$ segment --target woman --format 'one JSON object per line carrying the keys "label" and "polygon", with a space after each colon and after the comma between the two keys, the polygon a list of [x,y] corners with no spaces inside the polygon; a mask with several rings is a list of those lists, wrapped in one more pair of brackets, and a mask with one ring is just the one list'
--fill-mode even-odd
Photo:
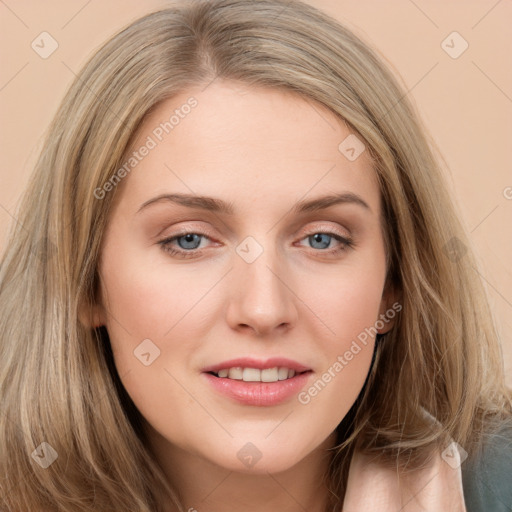
{"label": "woman", "polygon": [[186,3],[143,17],[112,38],[90,59],[69,90],[55,118],[7,244],[1,268],[2,507],[7,510],[128,511],[306,510],[310,511],[403,510],[499,510],[507,498],[504,486],[475,492],[476,482],[495,482],[496,475],[483,473],[496,449],[503,468],[510,468],[511,394],[505,386],[498,340],[472,255],[423,130],[403,91],[371,50],[345,28],[308,5],[277,0],[220,0]]}

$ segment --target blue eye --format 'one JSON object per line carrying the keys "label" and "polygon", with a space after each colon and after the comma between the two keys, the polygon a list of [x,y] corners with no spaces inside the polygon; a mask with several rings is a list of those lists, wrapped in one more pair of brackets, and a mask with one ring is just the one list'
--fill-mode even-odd
{"label": "blue eye", "polygon": [[200,237],[203,235],[199,235],[195,233],[190,233],[174,238],[178,241],[182,239],[184,240],[183,246],[180,242],[179,245],[184,249],[197,249],[197,248],[200,243]]}
{"label": "blue eye", "polygon": [[324,233],[319,233],[312,235],[308,236],[308,241],[311,243],[318,243],[324,247],[317,247],[315,248],[324,249],[330,245],[330,239],[332,238],[331,236]]}
{"label": "blue eye", "polygon": [[[202,238],[208,238],[205,234],[189,232],[170,237],[159,242],[163,249],[165,251],[174,256],[179,256],[185,258],[195,256]],[[171,245],[175,240],[181,248],[177,249]],[[180,243],[181,239],[184,241]]]}
{"label": "blue eye", "polygon": [[[320,231],[318,231],[308,235],[301,240],[307,240],[315,250],[314,253],[330,257],[338,256],[354,246],[353,240],[349,238],[336,233]],[[332,240],[338,241],[338,245],[332,248],[328,248]]]}

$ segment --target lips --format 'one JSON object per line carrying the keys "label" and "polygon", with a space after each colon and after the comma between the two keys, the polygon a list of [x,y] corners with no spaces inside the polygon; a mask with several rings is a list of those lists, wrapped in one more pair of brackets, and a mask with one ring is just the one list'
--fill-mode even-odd
{"label": "lips", "polygon": [[[237,358],[206,367],[202,370],[202,376],[214,391],[231,400],[240,404],[255,406],[273,406],[284,402],[299,392],[306,384],[313,372],[310,368],[293,360],[285,358],[273,358],[262,361],[249,358]],[[288,370],[286,379],[265,381],[264,375],[275,375],[276,369],[284,369]],[[226,370],[230,373],[231,378],[226,377]],[[252,377],[256,374],[260,374],[260,378]],[[249,375],[248,379],[243,377]]]}

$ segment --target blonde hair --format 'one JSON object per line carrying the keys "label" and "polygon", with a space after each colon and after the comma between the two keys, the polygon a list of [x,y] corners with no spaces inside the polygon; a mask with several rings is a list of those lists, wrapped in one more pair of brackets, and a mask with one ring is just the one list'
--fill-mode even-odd
{"label": "blonde hair", "polygon": [[[165,492],[180,511],[179,499],[146,447],[138,412],[123,387],[113,365],[107,330],[86,328],[79,320],[80,308],[97,300],[100,245],[116,190],[99,201],[93,191],[104,186],[124,162],[124,157],[146,115],[163,101],[197,84],[207,84],[217,77],[260,87],[282,88],[325,105],[364,140],[380,183],[383,201],[383,225],[388,257],[388,284],[399,292],[402,311],[391,332],[379,337],[367,382],[353,408],[339,427],[340,441],[328,474],[332,503],[342,503],[349,452],[357,448],[385,455],[389,461],[416,460],[433,444],[452,438],[468,450],[493,422],[511,417],[511,394],[505,385],[498,337],[467,237],[449,198],[435,151],[404,91],[376,53],[345,27],[307,4],[282,0],[204,0],[184,3],[144,16],[114,36],[92,56],[69,89],[49,129],[43,149],[9,233],[0,268],[0,393],[3,401],[0,416],[0,504],[8,511],[164,510],[158,496]],[[58,459],[44,470],[29,455],[44,441],[58,453]],[[434,426],[421,411],[427,411],[440,422]]]}

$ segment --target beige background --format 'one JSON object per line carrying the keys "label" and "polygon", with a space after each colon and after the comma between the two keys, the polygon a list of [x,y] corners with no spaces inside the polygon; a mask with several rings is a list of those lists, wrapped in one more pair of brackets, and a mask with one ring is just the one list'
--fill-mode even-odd
{"label": "beige background", "polygon": [[[397,0],[384,2],[380,0],[362,1],[308,0],[311,4],[324,10],[346,24],[382,53],[393,69],[401,75],[409,96],[415,103],[427,127],[433,135],[450,168],[450,182],[481,263],[481,273],[487,288],[502,336],[508,382],[512,385],[512,277],[510,266],[512,259],[512,69],[510,58],[512,43],[512,3],[504,0],[455,1]],[[141,15],[165,5],[164,1],[109,0],[105,1],[27,1],[1,0],[0,5],[1,72],[0,79],[0,142],[2,150],[0,177],[0,250],[4,249],[8,225],[15,222],[14,213],[41,143],[41,137],[66,89],[90,53],[115,31]],[[30,45],[44,30],[58,42],[58,49],[46,59],[42,59]],[[442,42],[456,30],[470,46],[455,60],[442,49]],[[446,42],[457,50],[462,41]]]}

